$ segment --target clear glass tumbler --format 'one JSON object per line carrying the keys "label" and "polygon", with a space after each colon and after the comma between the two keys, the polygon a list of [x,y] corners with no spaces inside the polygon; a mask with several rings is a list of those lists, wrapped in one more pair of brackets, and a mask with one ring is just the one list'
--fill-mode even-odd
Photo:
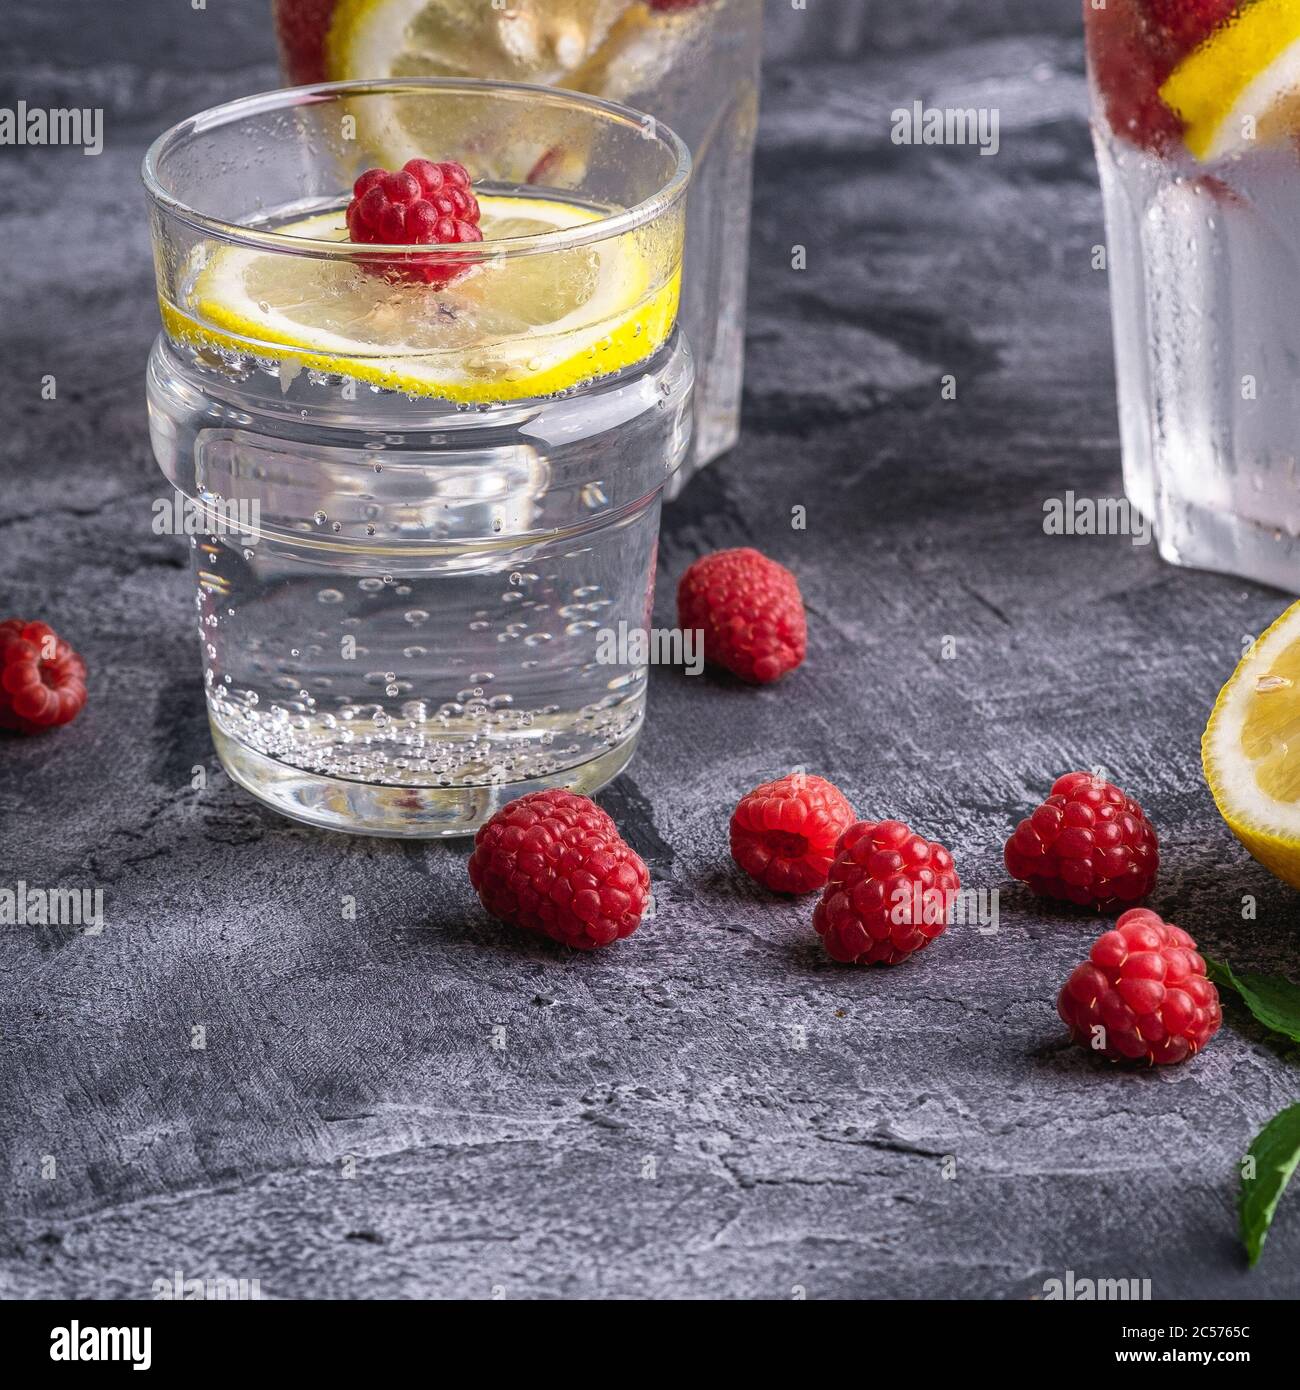
{"label": "clear glass tumbler", "polygon": [[739,427],[753,153],[757,127],[763,13],[761,0],[434,0],[272,0],[284,71],[292,83],[408,76],[471,77],[539,82],[629,104],[667,122],[688,143],[694,166],[687,235],[682,320],[696,360],[695,437],[691,456],[668,488],[676,493],[695,469],[735,445]]}
{"label": "clear glass tumbler", "polygon": [[[611,635],[649,625],[661,494],[689,449],[692,361],[676,322],[690,157],[674,132],[623,106],[550,89],[501,83],[416,80],[326,85],[252,96],[186,120],[155,141],[144,164],[163,327],[147,368],[154,454],[178,495],[203,514],[207,533],[192,537],[196,612],[212,737],[233,780],[285,814],[319,826],[381,835],[434,836],[471,832],[507,799],[555,784],[591,793],[626,765],[645,714],[646,672]],[[460,161],[473,177],[484,240],[430,247],[352,243],[344,215],[356,177],[372,165],[395,169],[413,157]],[[557,145],[566,152],[538,175],[538,158]]]}
{"label": "clear glass tumbler", "polygon": [[1130,501],[1153,521],[1166,560],[1300,590],[1300,59],[1300,1],[1290,0],[1214,0],[1182,7],[1146,0],[1084,0],[1095,143],[1104,199],[1125,487]]}

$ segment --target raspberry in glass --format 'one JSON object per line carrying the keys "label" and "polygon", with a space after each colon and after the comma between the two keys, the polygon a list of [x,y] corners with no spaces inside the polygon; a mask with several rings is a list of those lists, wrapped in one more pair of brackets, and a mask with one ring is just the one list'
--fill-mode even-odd
{"label": "raspberry in glass", "polygon": [[[459,163],[411,159],[397,172],[372,167],[357,178],[346,213],[349,236],[353,243],[395,245],[446,245],[481,242],[480,211],[467,170]],[[469,264],[451,257],[431,255],[375,264],[370,268],[396,279],[420,281],[441,289],[465,273]]]}
{"label": "raspberry in glass", "polygon": [[338,0],[276,0],[274,7],[275,24],[284,66],[292,84],[299,85],[326,81],[325,40]]}

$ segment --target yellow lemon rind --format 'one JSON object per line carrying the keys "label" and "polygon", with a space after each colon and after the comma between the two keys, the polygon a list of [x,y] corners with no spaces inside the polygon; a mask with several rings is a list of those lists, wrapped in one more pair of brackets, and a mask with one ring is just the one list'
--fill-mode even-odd
{"label": "yellow lemon rind", "polygon": [[202,323],[160,299],[160,312],[170,337],[199,346],[213,346],[275,362],[289,360],[308,368],[351,377],[376,386],[413,395],[467,404],[502,403],[556,395],[651,358],[667,339],[676,321],[681,277],[677,273],[610,333],[554,365],[513,378],[497,374],[482,380],[438,378],[416,374],[401,359],[363,358],[311,350],[311,345],[273,331],[219,304],[200,302]]}
{"label": "yellow lemon rind", "polygon": [[1179,64],[1159,88],[1160,99],[1184,121],[1184,140],[1191,153],[1203,163],[1226,152],[1231,144],[1225,138],[1226,128],[1252,86],[1267,76],[1271,67],[1300,39],[1300,10],[1292,0],[1254,0],[1231,22],[1223,26]]}
{"label": "yellow lemon rind", "polygon": [[1258,639],[1221,690],[1206,725],[1201,744],[1203,774],[1222,818],[1250,854],[1279,878],[1293,887],[1300,888],[1300,829],[1294,837],[1282,830],[1262,826],[1246,819],[1230,793],[1220,769],[1225,751],[1216,746],[1225,737],[1232,737],[1233,731],[1228,722],[1229,713],[1240,692],[1240,682],[1248,678],[1248,673],[1263,663],[1275,637],[1288,630],[1292,640],[1300,640],[1300,605],[1299,601],[1286,610]]}

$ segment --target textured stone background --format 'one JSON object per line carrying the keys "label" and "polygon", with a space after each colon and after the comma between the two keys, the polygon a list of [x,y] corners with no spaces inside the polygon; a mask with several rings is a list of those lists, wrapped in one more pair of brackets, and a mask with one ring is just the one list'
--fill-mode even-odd
{"label": "textured stone background", "polygon": [[[461,846],[411,846],[314,834],[262,810],[217,773],[205,726],[184,553],[148,529],[158,482],[146,439],[141,372],[156,320],[137,161],[150,136],[181,114],[276,81],[265,6],[252,0],[116,5],[26,5],[7,20],[0,102],[106,107],[105,154],[1,152],[0,608],[50,618],[91,662],[89,709],[57,737],[0,746],[0,881],[106,887],[106,932],[14,928],[0,942],[1,1293],[141,1298],[161,1276],[258,1278],[265,1296],[792,1296],[1035,1296],[1050,1276],[1151,1277],[1157,1297],[1300,1292],[1300,1193],[1286,1199],[1260,1268],[1248,1274],[1234,1236],[1235,1165],[1259,1126],[1300,1092],[1300,1062],[1229,1002],[1229,1025],[1203,1058],[1169,1072],[1114,1074],[1064,1042],[1052,999],[1097,924],[1032,902],[1003,880],[1000,842],[1060,770],[1102,764],[1147,805],[1162,834],[1167,866],[1154,901],[1221,957],[1300,975],[1297,898],[1248,859],[1218,819],[1198,773],[1198,732],[1243,643],[1279,612],[1283,594],[1169,567],[1128,541],[1044,537],[1043,498],[1120,490],[1105,278],[1088,267],[1102,225],[1087,130],[1076,0],[818,6],[775,16],[758,170],[745,438],[666,517],[658,619],[670,623],[672,581],[701,550],[751,541],[797,570],[811,610],[808,664],[774,690],[655,672],[649,725],[633,767],[602,799],[653,868],[661,914],[633,940],[594,958],[571,957],[491,924],[471,897]],[[890,973],[833,966],[810,931],[810,903],[773,901],[731,871],[724,828],[737,795],[795,763],[834,777],[863,813],[901,815],[951,846],[967,885],[1004,889],[999,933],[954,928],[928,955]],[[887,112],[913,100],[1000,107],[1002,154],[892,146]],[[189,789],[193,763],[214,769],[206,792]],[[342,892],[359,898],[359,920],[338,920]],[[1242,894],[1257,895],[1259,921],[1239,921]],[[939,400],[941,374],[957,375],[958,401]],[[808,245],[808,270],[789,270],[793,242]],[[38,395],[45,372],[58,375],[57,403]]]}

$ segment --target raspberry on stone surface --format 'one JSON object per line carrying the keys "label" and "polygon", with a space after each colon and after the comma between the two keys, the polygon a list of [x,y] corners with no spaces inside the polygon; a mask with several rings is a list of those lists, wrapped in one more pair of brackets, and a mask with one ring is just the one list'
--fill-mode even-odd
{"label": "raspberry on stone surface", "polygon": [[715,552],[695,560],[679,581],[677,596],[679,627],[703,632],[704,658],[747,681],[760,684],[774,682],[799,666],[805,658],[807,641],[805,608],[796,578],[788,569],[753,548],[745,547]]}
{"label": "raspberry on stone surface", "polygon": [[1221,1011],[1217,988],[1206,976],[1206,965],[1190,935],[1146,908],[1130,909],[1093,944],[1088,959],[1074,970],[1058,995],[1058,1011],[1076,1043],[1116,1061],[1145,1061],[1153,1066],[1184,1062],[1205,1046],[1221,1026]]}
{"label": "raspberry on stone surface", "polygon": [[80,656],[44,622],[11,618],[0,623],[0,729],[31,735],[75,720],[86,703],[86,665]]}
{"label": "raspberry on stone surface", "polygon": [[775,892],[801,894],[816,891],[826,884],[839,836],[855,818],[851,805],[837,787],[821,777],[797,772],[756,787],[741,799],[731,817],[729,833],[731,853],[737,865],[762,885]]}
{"label": "raspberry on stone surface", "polygon": [[926,948],[948,928],[954,896],[961,886],[951,855],[942,845],[925,839],[901,821],[857,822],[843,831],[824,892],[814,911],[814,926],[830,956],[843,963],[893,965]]}
{"label": "raspberry on stone surface", "polygon": [[[453,161],[438,162],[418,158],[409,160],[399,171],[370,168],[357,177],[345,215],[351,241],[360,244],[405,245],[450,245],[481,242],[480,211],[467,169]],[[366,263],[366,268],[394,280],[417,281],[442,289],[468,271],[470,264],[454,257],[432,255]]]}
{"label": "raspberry on stone surface", "polygon": [[1159,859],[1157,835],[1140,806],[1117,787],[1096,774],[1080,771],[1058,777],[1048,797],[1027,819],[1022,820],[1004,846],[1004,861],[1013,878],[1026,882],[1034,893],[1107,913],[1138,902],[1150,892],[1158,875]]}
{"label": "raspberry on stone surface", "polygon": [[530,793],[502,807],[478,830],[468,868],[469,878],[486,910],[497,919],[580,950],[596,949],[631,935],[640,924],[651,896],[648,867],[622,838],[612,818],[588,798],[564,789],[550,789]]}

